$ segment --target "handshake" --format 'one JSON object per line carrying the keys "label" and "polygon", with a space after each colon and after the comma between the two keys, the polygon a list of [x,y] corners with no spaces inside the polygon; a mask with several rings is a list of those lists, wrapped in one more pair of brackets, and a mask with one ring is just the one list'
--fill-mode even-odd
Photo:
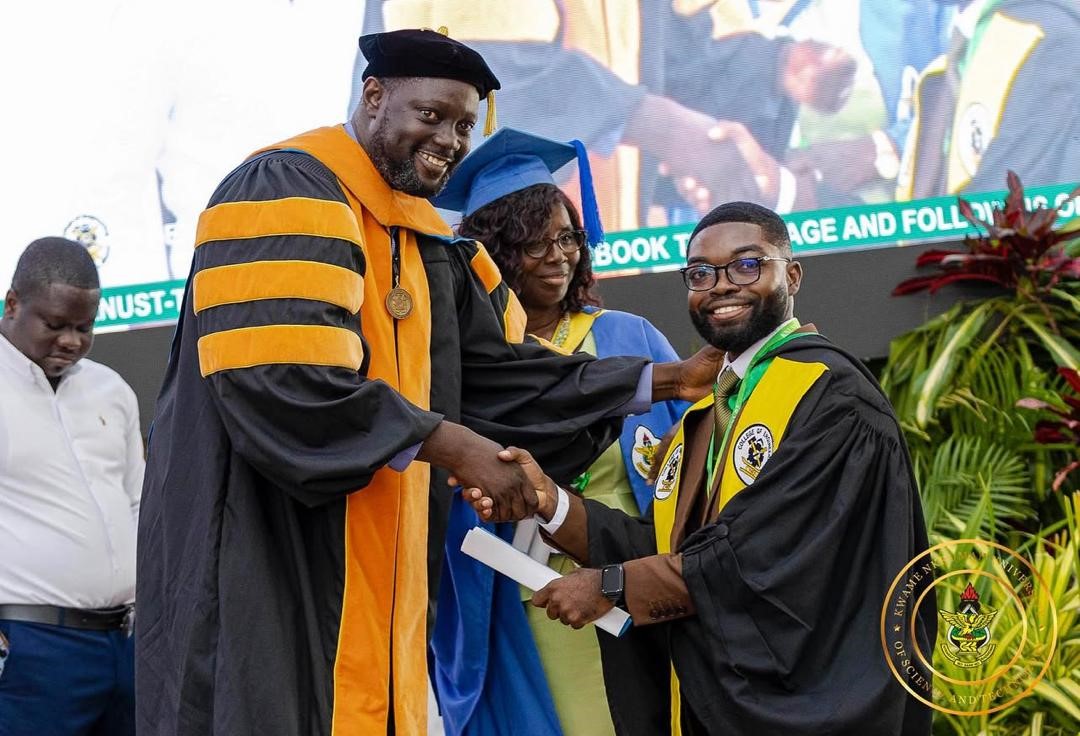
{"label": "handshake", "polygon": [[[462,485],[463,496],[473,507],[480,518],[486,521],[517,521],[529,515],[536,514],[546,521],[550,521],[556,509],[558,498],[558,491],[553,481],[545,474],[530,453],[520,448],[509,447],[497,453],[498,459],[519,471],[524,478],[525,505],[527,509],[521,516],[516,514],[512,500],[509,504],[511,516],[504,518],[497,503],[502,501],[495,493],[487,491],[484,487],[464,485],[456,476],[451,476],[449,483],[453,485]],[[504,516],[508,507],[505,503],[501,508]]]}
{"label": "handshake", "polygon": [[471,503],[481,518],[486,521],[517,521],[539,513],[548,520],[554,511],[557,500],[557,491],[552,480],[546,476],[529,453],[514,447],[504,448],[460,425],[442,421],[423,444],[416,458],[449,470],[450,484],[462,486],[465,499]]}

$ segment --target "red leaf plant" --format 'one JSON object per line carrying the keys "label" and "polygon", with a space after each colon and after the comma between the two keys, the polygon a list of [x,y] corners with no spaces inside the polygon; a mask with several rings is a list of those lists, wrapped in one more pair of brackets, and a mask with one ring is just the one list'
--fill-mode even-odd
{"label": "red leaf plant", "polygon": [[[1076,232],[1054,232],[1054,225],[1058,217],[1058,208],[1039,207],[1031,211],[1025,210],[1023,185],[1015,172],[1008,171],[1008,192],[1003,208],[994,207],[991,223],[980,219],[968,201],[958,197],[959,213],[973,225],[984,230],[987,234],[965,238],[966,250],[929,250],[920,255],[915,263],[917,267],[937,267],[938,273],[908,279],[896,286],[892,295],[905,295],[928,289],[932,294],[949,283],[974,281],[991,283],[1026,296],[1029,290],[1047,292],[1063,279],[1080,279],[1080,258],[1071,258],[1065,252],[1063,243],[1080,235]],[[1064,201],[1080,195],[1079,186]]]}
{"label": "red leaf plant", "polygon": [[1058,419],[1043,419],[1036,422],[1034,436],[1036,442],[1044,444],[1072,444],[1075,448],[1078,457],[1057,472],[1052,483],[1053,490],[1058,491],[1063,484],[1067,475],[1072,471],[1080,467],[1080,374],[1075,370],[1059,366],[1058,371],[1068,383],[1074,395],[1062,394],[1061,398],[1068,409],[1063,410],[1047,402],[1033,398],[1022,398],[1015,405],[1025,409],[1047,411],[1057,415]]}

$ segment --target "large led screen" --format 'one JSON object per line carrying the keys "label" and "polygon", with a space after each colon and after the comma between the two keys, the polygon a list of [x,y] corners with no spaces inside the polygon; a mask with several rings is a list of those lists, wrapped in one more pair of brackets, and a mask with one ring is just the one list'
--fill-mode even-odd
{"label": "large led screen", "polygon": [[[0,124],[3,153],[0,284],[7,286],[20,250],[37,236],[62,235],[84,242],[98,261],[105,290],[98,327],[130,326],[175,320],[189,266],[197,217],[218,181],[253,151],[306,129],[345,121],[356,95],[363,66],[355,41],[361,33],[408,27],[441,27],[481,51],[503,83],[496,100],[499,123],[560,140],[581,139],[588,147],[608,238],[593,257],[601,277],[679,267],[694,220],[719,201],[755,200],[785,214],[797,254],[955,238],[972,231],[955,206],[960,194],[985,213],[999,199],[1008,169],[1018,172],[1035,202],[1064,203],[1063,217],[1080,215],[1080,202],[1065,200],[1080,175],[1080,5],[1074,0],[371,0],[40,0],[0,8],[3,113]],[[573,191],[577,177],[560,171],[560,182]]]}

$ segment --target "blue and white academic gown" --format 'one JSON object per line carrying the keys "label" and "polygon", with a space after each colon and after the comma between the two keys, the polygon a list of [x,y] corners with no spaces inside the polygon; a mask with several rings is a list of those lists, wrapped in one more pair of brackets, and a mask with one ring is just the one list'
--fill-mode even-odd
{"label": "blue and white academic gown", "polygon": [[[511,542],[515,525],[481,522],[469,504],[462,500],[459,490],[453,499],[446,539],[444,563],[438,598],[436,621],[430,646],[432,679],[448,736],[555,735],[562,733],[548,685],[524,610],[519,585],[461,552],[461,543],[468,530],[478,525]],[[647,357],[658,363],[680,359],[665,337],[645,319],[632,314],[586,307],[586,311],[595,315],[591,329],[598,357],[621,355]],[[683,402],[655,403],[648,413],[627,418],[619,440],[627,473],[640,514],[648,512],[653,490],[645,481],[647,466],[641,463],[643,430],[657,442],[679,419],[687,405]],[[658,668],[666,688],[667,667]]]}

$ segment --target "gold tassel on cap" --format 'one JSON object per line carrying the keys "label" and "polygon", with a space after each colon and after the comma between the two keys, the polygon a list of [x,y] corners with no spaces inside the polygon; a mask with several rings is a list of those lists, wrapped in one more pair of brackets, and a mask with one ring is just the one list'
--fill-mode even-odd
{"label": "gold tassel on cap", "polygon": [[[486,99],[487,105],[484,129],[484,137],[490,136],[496,130],[498,123],[497,123],[495,95],[493,90],[488,92]],[[449,31],[447,26],[439,26],[435,31],[440,34],[448,37]],[[430,30],[425,27],[420,30]]]}
{"label": "gold tassel on cap", "polygon": [[487,104],[486,117],[484,129],[484,137],[489,136],[497,129],[497,122],[495,100],[495,92],[492,90],[488,92],[486,99]]}

